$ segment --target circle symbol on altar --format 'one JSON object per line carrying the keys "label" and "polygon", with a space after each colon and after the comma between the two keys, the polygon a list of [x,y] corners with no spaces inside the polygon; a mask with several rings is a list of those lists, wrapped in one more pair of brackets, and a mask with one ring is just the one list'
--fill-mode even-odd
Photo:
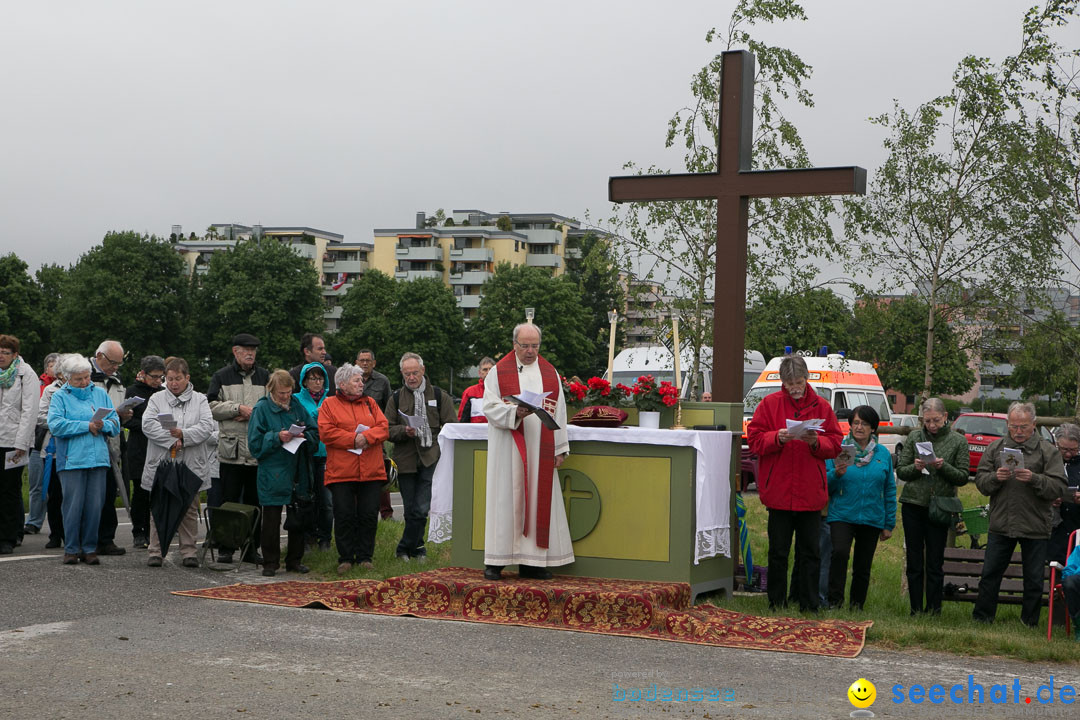
{"label": "circle symbol on altar", "polygon": [[601,506],[600,495],[596,486],[588,476],[580,470],[560,468],[558,472],[571,540],[577,541],[591,533],[599,521]]}

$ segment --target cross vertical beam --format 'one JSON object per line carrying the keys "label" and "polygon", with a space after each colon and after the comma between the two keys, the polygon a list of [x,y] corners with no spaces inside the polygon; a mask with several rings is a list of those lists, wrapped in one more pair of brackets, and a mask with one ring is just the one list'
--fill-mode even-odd
{"label": "cross vertical beam", "polygon": [[752,171],[754,82],[755,60],[749,51],[729,51],[722,54],[717,173],[609,177],[609,199],[615,202],[642,202],[710,199],[717,201],[717,247],[714,283],[712,392],[714,400],[739,403],[743,398],[743,378],[748,222],[749,198],[849,194],[865,194],[866,170],[857,166],[831,168]]}

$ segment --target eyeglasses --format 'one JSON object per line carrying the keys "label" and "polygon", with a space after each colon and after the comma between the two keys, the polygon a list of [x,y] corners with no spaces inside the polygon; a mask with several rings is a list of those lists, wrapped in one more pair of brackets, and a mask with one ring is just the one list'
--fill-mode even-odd
{"label": "eyeglasses", "polygon": [[1029,429],[1034,425],[1029,423],[1027,424],[1018,425],[1016,424],[1009,424],[1007,429],[1017,431]]}
{"label": "eyeglasses", "polygon": [[1060,452],[1063,454],[1076,454],[1080,451],[1080,447],[1073,447],[1063,446],[1059,443],[1058,447]]}
{"label": "eyeglasses", "polygon": [[158,382],[162,381],[166,376],[162,374],[147,374],[144,376],[148,379]]}
{"label": "eyeglasses", "polygon": [[124,363],[122,358],[118,361],[113,359],[109,357],[103,353],[98,353],[98,356],[117,368],[122,367]]}
{"label": "eyeglasses", "polygon": [[417,377],[422,375],[422,371],[418,370],[416,371],[402,371],[402,375],[405,377]]}
{"label": "eyeglasses", "polygon": [[17,353],[9,349],[0,349],[0,356],[13,356]]}
{"label": "eyeglasses", "polygon": [[526,350],[535,350],[539,349],[540,345],[539,343],[526,344],[518,343],[514,343],[519,347]]}

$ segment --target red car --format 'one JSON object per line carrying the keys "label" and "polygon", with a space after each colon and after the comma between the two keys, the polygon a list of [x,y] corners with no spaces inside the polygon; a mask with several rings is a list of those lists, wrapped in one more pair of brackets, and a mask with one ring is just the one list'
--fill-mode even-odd
{"label": "red car", "polygon": [[[971,475],[975,473],[984,451],[990,443],[1006,435],[1007,431],[1007,416],[1002,413],[979,413],[973,412],[959,415],[953,424],[953,429],[964,434],[968,442],[969,456],[969,471]],[[1046,427],[1040,427],[1040,432],[1045,439],[1053,443],[1053,436]]]}

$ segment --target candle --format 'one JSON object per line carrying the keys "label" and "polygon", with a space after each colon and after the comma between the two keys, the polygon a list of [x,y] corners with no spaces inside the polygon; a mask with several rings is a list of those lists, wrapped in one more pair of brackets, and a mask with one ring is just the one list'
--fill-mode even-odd
{"label": "candle", "polygon": [[617,314],[616,308],[608,313],[608,317],[610,325],[609,348],[609,353],[607,369],[607,380],[614,385],[613,370],[613,365],[615,345]]}
{"label": "candle", "polygon": [[675,381],[676,388],[681,390],[682,384],[681,380],[680,359],[679,324],[679,320],[678,316],[673,314],[672,318],[673,332],[673,344]]}

